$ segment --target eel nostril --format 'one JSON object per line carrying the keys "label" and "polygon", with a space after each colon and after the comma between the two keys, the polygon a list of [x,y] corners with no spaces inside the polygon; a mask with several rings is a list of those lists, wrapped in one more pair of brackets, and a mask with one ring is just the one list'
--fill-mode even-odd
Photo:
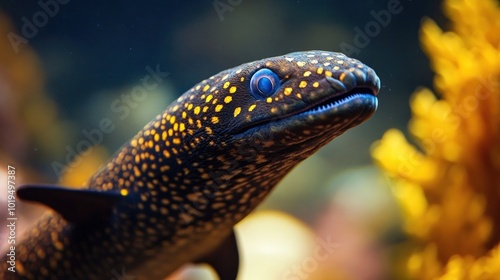
{"label": "eel nostril", "polygon": [[346,92],[347,90],[346,86],[343,83],[336,79],[327,76],[326,79],[326,81],[330,84],[332,88],[339,92]]}
{"label": "eel nostril", "polygon": [[357,81],[355,75],[352,73],[347,71],[342,73],[341,73],[339,77],[340,82],[342,82],[348,90],[352,89],[353,88],[357,85]]}

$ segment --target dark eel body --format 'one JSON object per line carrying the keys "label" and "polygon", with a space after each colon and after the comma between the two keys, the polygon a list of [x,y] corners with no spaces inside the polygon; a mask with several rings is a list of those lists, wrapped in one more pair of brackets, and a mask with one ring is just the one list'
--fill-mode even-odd
{"label": "dark eel body", "polygon": [[233,226],[252,211],[293,167],[339,135],[369,118],[376,109],[380,81],[373,70],[362,63],[339,53],[320,51],[298,52],[248,63],[219,73],[199,83],[180,97],[140,131],[115,154],[104,167],[93,176],[82,191],[59,187],[28,185],[18,191],[19,198],[43,203],[54,209],[40,218],[16,245],[16,272],[8,271],[8,258],[4,254],[0,266],[0,279],[111,279],[125,271],[139,279],[162,279],[186,262],[210,262],[224,280],[234,278],[237,271],[238,257],[234,239]]}

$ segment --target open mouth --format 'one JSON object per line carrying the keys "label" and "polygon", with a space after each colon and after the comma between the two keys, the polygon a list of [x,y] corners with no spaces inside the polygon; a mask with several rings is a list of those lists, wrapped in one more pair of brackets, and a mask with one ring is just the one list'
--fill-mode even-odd
{"label": "open mouth", "polygon": [[312,105],[300,111],[292,113],[296,115],[317,114],[326,111],[357,98],[364,98],[368,96],[372,96],[375,97],[377,92],[376,90],[368,88],[359,87],[352,90],[326,99]]}
{"label": "open mouth", "polygon": [[349,91],[335,94],[334,96],[330,95],[329,96],[298,110],[295,110],[289,113],[270,119],[259,121],[247,126],[242,127],[236,131],[231,132],[234,134],[240,134],[255,128],[263,126],[274,122],[285,121],[290,118],[294,118],[318,115],[326,112],[355,100],[360,100],[375,99],[378,92],[378,88],[364,87],[356,87]]}

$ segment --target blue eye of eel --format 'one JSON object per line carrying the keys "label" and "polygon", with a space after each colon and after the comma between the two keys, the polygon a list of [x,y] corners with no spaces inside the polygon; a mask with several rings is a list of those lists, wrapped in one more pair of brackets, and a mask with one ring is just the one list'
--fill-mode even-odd
{"label": "blue eye of eel", "polygon": [[264,68],[257,71],[252,77],[250,83],[250,90],[254,97],[259,98],[266,98],[273,95],[276,92],[280,85],[280,81],[278,76],[274,72],[266,68]]}
{"label": "blue eye of eel", "polygon": [[239,255],[233,226],[254,210],[283,177],[302,161],[344,132],[369,119],[377,109],[380,80],[373,69],[359,61],[339,53],[324,51],[308,51],[292,53],[248,63],[223,71],[194,85],[142,129],[99,169],[81,189],[50,185],[28,184],[16,188],[16,195],[21,200],[43,204],[55,210],[44,215],[21,237],[0,257],[0,279],[113,279],[117,277],[143,279],[163,279],[187,263],[209,263],[222,280],[235,280],[238,273]]}

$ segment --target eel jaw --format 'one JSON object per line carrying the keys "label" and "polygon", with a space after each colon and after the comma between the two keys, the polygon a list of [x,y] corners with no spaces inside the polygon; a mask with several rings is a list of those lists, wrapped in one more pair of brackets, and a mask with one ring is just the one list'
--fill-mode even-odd
{"label": "eel jaw", "polygon": [[375,111],[378,105],[376,96],[378,92],[372,89],[368,88],[358,87],[360,88],[355,88],[349,91],[334,95],[324,99],[309,106],[298,112],[296,112],[292,115],[315,115],[323,113],[327,113],[329,110],[333,110],[338,107],[342,106],[344,104],[348,104],[357,100],[364,100],[371,101],[373,111]]}
{"label": "eel jaw", "polygon": [[323,134],[323,130],[335,130],[341,133],[350,128],[355,126],[371,117],[376,110],[378,105],[378,100],[376,96],[378,93],[378,87],[362,86],[358,86],[348,91],[346,90],[341,91],[331,88],[327,90],[327,94],[321,99],[308,105],[284,115],[261,121],[245,127],[235,133],[236,138],[245,138],[254,136],[268,138],[270,134],[275,135],[280,133],[287,134],[297,134],[302,135],[304,131],[320,130],[315,132]]}

